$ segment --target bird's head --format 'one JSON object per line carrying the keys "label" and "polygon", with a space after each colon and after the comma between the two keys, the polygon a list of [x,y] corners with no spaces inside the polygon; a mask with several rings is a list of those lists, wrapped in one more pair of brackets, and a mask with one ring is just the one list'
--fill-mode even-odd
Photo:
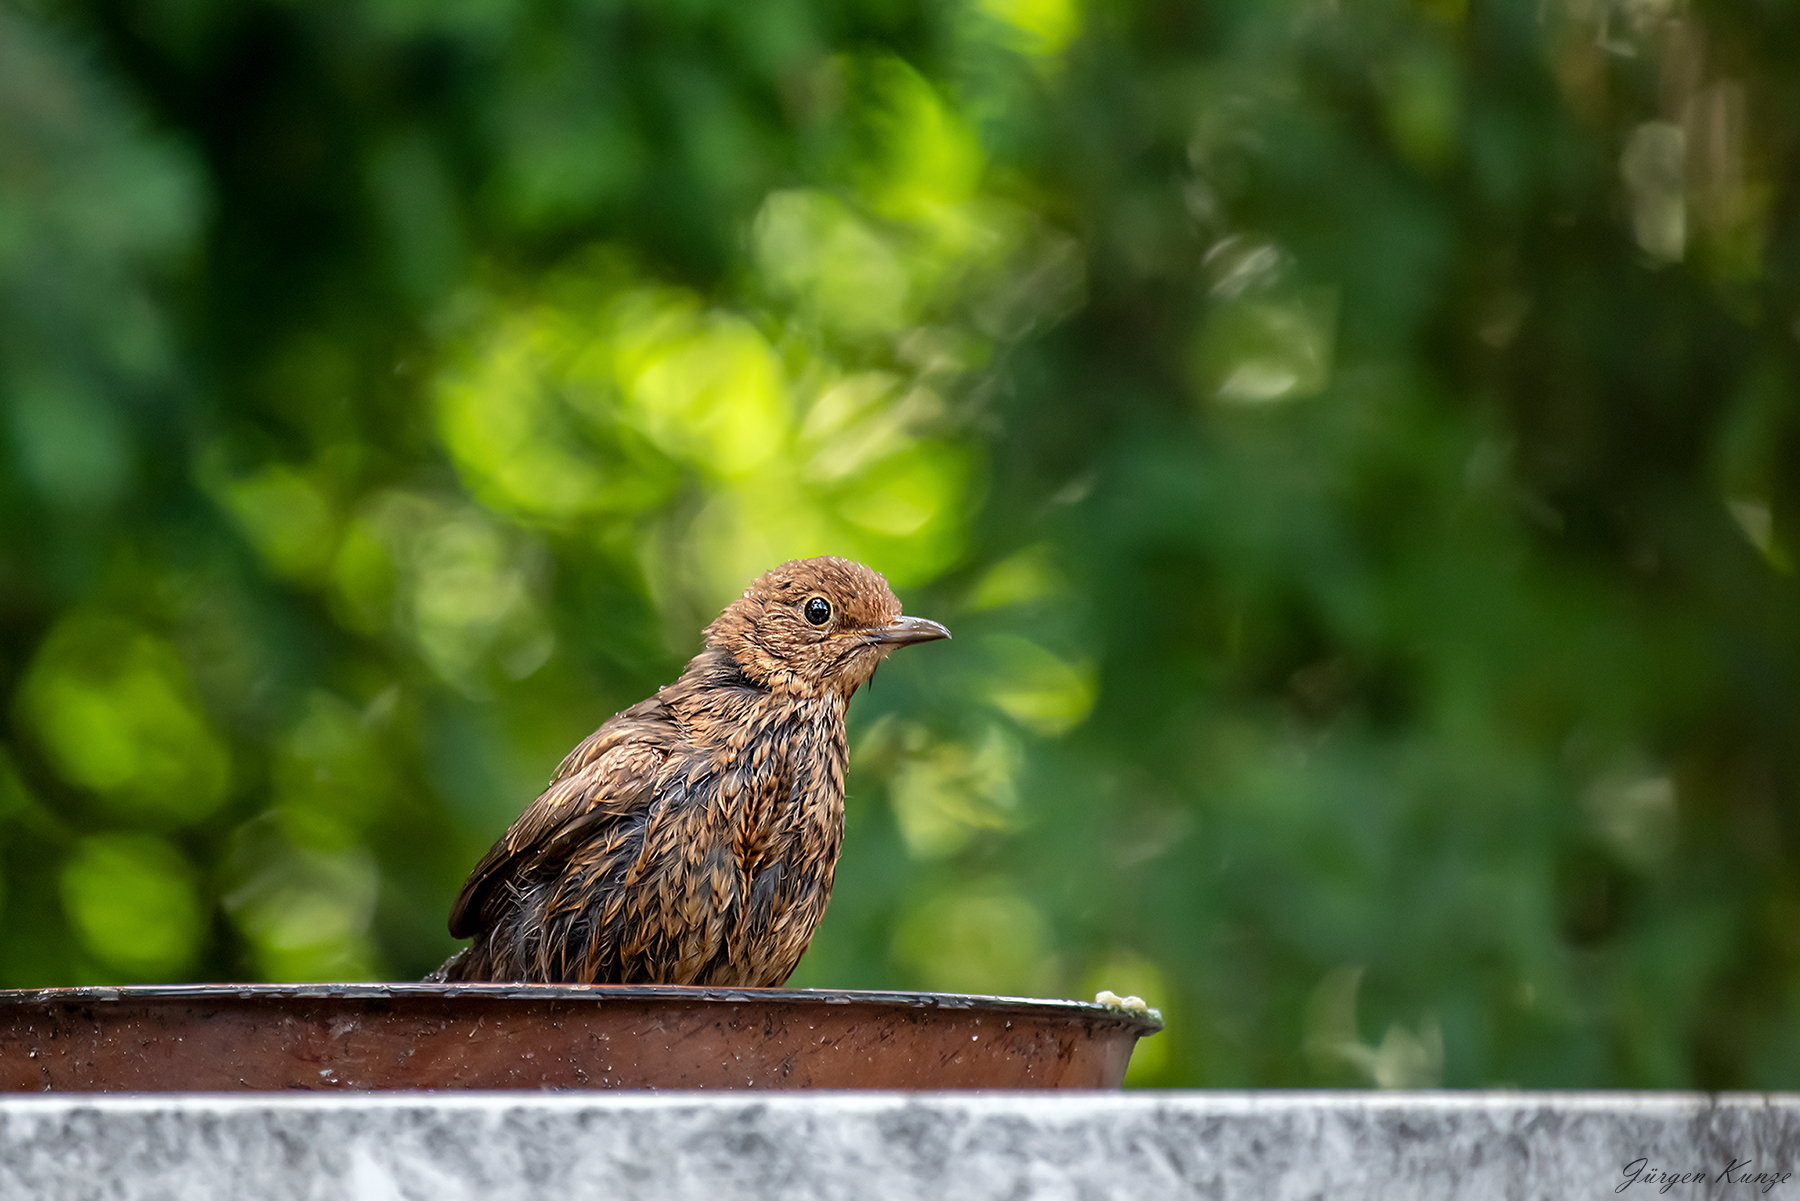
{"label": "bird's head", "polygon": [[882,575],[859,563],[835,556],[785,562],[757,579],[706,630],[706,646],[729,653],[747,677],[762,685],[803,695],[820,695],[837,690],[845,700],[872,676],[879,663],[898,645],[951,637],[940,623],[902,615],[900,603]]}

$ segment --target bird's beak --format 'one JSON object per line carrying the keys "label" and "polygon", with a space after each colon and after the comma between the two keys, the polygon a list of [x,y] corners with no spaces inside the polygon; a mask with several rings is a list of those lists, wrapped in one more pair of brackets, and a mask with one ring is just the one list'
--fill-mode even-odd
{"label": "bird's beak", "polygon": [[887,625],[866,632],[865,636],[870,643],[889,645],[898,645],[951,638],[951,633],[944,625],[921,617],[899,616]]}

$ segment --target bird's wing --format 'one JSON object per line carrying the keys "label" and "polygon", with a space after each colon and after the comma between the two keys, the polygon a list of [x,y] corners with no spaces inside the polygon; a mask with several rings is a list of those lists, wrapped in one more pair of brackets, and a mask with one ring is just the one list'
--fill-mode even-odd
{"label": "bird's wing", "polygon": [[656,695],[616,715],[576,747],[564,760],[546,791],[526,809],[472,870],[450,914],[449,929],[454,938],[470,937],[489,923],[488,902],[500,888],[529,869],[565,859],[605,824],[648,808],[658,768],[682,736],[678,722],[660,696]]}

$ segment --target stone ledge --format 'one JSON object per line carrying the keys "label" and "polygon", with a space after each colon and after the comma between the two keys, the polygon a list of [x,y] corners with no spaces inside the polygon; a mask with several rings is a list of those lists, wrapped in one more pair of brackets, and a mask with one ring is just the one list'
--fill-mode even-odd
{"label": "stone ledge", "polygon": [[[1800,1198],[1800,1176],[1770,1186],[1744,1177],[1800,1169],[1800,1096],[1666,1094],[1185,1092],[924,1094],[815,1092],[781,1094],[579,1093],[16,1095],[0,1099],[0,1197],[150,1199],[418,1198],[422,1201],[619,1198],[695,1201],[770,1198],[951,1201],[962,1198],[1153,1198],[1513,1199],[1630,1196]],[[1663,1190],[1662,1172],[1705,1175]],[[1635,1184],[1624,1173],[1644,1160]]]}

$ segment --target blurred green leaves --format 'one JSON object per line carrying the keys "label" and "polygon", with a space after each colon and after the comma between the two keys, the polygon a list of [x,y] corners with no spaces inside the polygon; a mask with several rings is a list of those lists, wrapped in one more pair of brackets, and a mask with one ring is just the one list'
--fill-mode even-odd
{"label": "blurred green leaves", "polygon": [[848,835],[834,903],[797,983],[1144,996],[1171,1024],[1135,1061],[1133,1083],[1788,1087],[1800,1070],[1800,636],[1793,570],[1800,453],[1800,226],[1793,201],[1800,32],[1759,5],[1374,3],[1355,6],[972,0],[965,4],[434,6],[385,2],[334,7],[87,4],[0,13],[0,867],[0,982],[416,976],[450,950],[442,919],[461,876],[580,736],[675,675],[720,604],[781,558],[838,552],[872,563],[956,641],[896,656],[853,707]]}
{"label": "blurred green leaves", "polygon": [[[526,301],[511,313],[500,299],[471,299],[488,310],[438,391],[439,429],[470,489],[492,508],[530,521],[583,526],[601,540],[640,535],[660,515],[663,535],[642,545],[646,573],[675,570],[720,605],[769,564],[834,548],[876,562],[901,586],[940,573],[960,550],[971,467],[969,450],[941,438],[949,429],[945,405],[919,373],[853,373],[796,329],[771,336],[744,315],[704,307],[691,291],[643,282],[615,256],[599,255],[549,283],[550,300]],[[682,547],[675,562],[660,568],[658,559],[672,543]]]}

